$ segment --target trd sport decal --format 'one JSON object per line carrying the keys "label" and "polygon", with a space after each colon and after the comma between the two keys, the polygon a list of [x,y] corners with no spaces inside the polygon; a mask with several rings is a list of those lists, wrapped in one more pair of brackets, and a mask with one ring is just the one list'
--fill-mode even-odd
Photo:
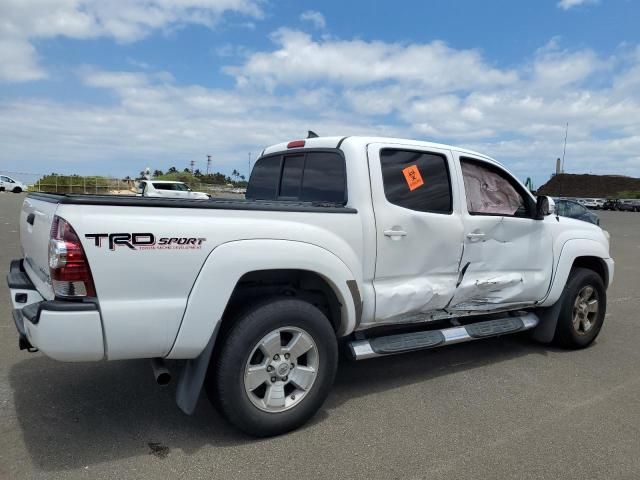
{"label": "trd sport decal", "polygon": [[110,250],[114,250],[118,247],[126,247],[133,250],[162,249],[200,249],[207,238],[191,237],[161,237],[156,240],[155,234],[149,233],[101,233],[97,234],[84,234],[87,239],[93,239],[96,247],[103,247],[103,239],[107,241]]}

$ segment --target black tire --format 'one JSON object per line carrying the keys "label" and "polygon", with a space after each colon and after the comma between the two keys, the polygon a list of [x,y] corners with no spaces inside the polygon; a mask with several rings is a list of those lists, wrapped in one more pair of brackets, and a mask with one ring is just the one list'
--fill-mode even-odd
{"label": "black tire", "polygon": [[15,187],[13,190],[13,193],[21,193],[22,191],[23,190],[19,187]]}
{"label": "black tire", "polygon": [[[571,273],[565,287],[561,301],[563,302],[560,312],[553,342],[558,346],[569,349],[578,349],[587,347],[596,339],[603,325],[606,312],[606,291],[601,276],[592,270],[583,268],[575,268]],[[578,329],[574,323],[574,309],[578,296],[588,287],[592,287],[595,296],[590,299],[597,299],[598,310],[589,321],[590,327],[586,332],[583,324],[578,319]]]}
{"label": "black tire", "polygon": [[[229,422],[248,434],[259,437],[278,435],[294,429],[304,424],[317,412],[328,395],[334,380],[338,361],[338,349],[336,335],[329,320],[318,308],[304,301],[293,299],[273,299],[247,310],[238,317],[220,340],[218,350],[210,365],[205,385],[208,396]],[[245,389],[245,369],[255,348],[265,336],[281,328],[289,328],[300,329],[309,335],[317,348],[317,371],[315,379],[302,398],[287,410],[278,412],[263,411],[253,403]],[[264,388],[270,387],[268,380]]]}

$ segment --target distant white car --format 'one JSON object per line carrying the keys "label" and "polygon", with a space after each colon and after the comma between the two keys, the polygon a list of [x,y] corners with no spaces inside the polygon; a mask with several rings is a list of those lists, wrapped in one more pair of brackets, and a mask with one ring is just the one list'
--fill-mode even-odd
{"label": "distant white car", "polygon": [[4,175],[0,175],[0,191],[10,191],[16,193],[20,193],[23,191],[27,190],[26,185],[21,182],[10,177]]}
{"label": "distant white car", "polygon": [[596,209],[602,207],[598,203],[596,199],[590,198],[585,198],[583,199],[579,199],[578,202],[579,203],[584,206],[590,209]]}
{"label": "distant white car", "polygon": [[183,198],[181,199],[206,199],[210,198],[210,195],[203,192],[193,192],[186,183],[175,181],[147,180],[141,180],[138,185],[137,196],[150,197]]}

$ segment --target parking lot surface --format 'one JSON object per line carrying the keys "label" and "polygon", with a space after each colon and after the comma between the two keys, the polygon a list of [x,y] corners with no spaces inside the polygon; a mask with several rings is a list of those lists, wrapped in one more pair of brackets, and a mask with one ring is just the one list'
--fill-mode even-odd
{"label": "parking lot surface", "polygon": [[156,386],[147,360],[75,364],[61,363],[19,350],[11,313],[11,304],[4,279],[11,259],[20,257],[17,217],[24,196],[0,192],[0,266],[3,286],[0,290],[0,479],[39,478],[234,478],[455,479],[506,478],[531,479],[640,479],[640,251],[640,214],[625,212],[597,212],[605,229],[611,233],[612,254],[616,261],[616,279],[608,294],[608,311],[602,333],[590,349],[568,352],[530,342],[526,334],[360,362],[342,361],[332,394],[317,416],[302,429],[277,438],[255,440],[229,427],[203,396],[193,417],[183,415],[175,405],[173,389]]}

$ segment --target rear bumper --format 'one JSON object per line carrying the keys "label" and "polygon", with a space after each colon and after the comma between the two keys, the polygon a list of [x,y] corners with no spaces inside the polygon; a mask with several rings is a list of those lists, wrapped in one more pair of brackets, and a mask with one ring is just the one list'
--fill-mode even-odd
{"label": "rear bumper", "polygon": [[13,306],[13,318],[19,337],[19,345],[21,349],[38,349],[51,358],[62,361],[95,361],[103,359],[105,355],[103,335],[100,314],[97,303],[89,301],[82,302],[55,300],[45,301],[35,288],[22,267],[22,262],[13,260],[7,279]]}

